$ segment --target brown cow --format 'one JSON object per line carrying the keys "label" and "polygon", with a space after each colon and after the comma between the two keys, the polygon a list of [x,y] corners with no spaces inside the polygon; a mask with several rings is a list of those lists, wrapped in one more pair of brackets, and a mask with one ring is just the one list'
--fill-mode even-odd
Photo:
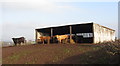
{"label": "brown cow", "polygon": [[62,43],[62,40],[68,39],[70,37],[67,35],[56,35],[57,38],[60,43]]}
{"label": "brown cow", "polygon": [[52,37],[48,36],[42,36],[40,37],[39,37],[41,42],[44,44],[45,41],[47,40],[48,45],[50,42],[50,38]]}
{"label": "brown cow", "polygon": [[[50,39],[52,38],[55,38],[56,37],[59,43],[62,43],[62,40],[68,39],[70,37],[67,35],[57,35],[50,37],[51,36],[43,36],[39,37],[41,42],[44,44],[46,40],[48,44],[50,43]],[[53,40],[54,40],[55,39],[53,39]]]}

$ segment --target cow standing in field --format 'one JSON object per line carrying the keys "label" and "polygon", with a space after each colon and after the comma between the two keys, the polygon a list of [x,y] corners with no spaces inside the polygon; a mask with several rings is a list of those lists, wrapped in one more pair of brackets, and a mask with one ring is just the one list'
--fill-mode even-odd
{"label": "cow standing in field", "polygon": [[51,37],[49,36],[42,36],[40,37],[39,37],[41,42],[44,44],[45,42],[46,40],[49,45]]}
{"label": "cow standing in field", "polygon": [[21,38],[12,38],[13,41],[15,45],[23,43],[25,43],[25,38],[23,37],[19,37]]}
{"label": "cow standing in field", "polygon": [[56,35],[57,39],[58,39],[59,43],[62,43],[62,40],[68,39],[70,37],[67,35]]}

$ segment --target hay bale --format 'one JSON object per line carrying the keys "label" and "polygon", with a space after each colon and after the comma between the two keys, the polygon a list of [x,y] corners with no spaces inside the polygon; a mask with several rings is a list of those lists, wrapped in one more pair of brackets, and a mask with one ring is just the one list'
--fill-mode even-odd
{"label": "hay bale", "polygon": [[75,42],[72,38],[70,41],[71,44],[75,44]]}
{"label": "hay bale", "polygon": [[75,44],[75,42],[72,38],[71,40],[69,39],[64,39],[66,40],[62,40],[62,43],[67,44],[71,44],[69,43],[74,44]]}

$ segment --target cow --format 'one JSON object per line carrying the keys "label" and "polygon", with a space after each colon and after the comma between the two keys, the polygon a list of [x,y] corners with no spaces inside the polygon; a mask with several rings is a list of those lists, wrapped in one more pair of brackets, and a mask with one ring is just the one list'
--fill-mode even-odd
{"label": "cow", "polygon": [[68,39],[70,37],[67,35],[56,35],[55,37],[58,39],[59,43],[62,43],[62,40]]}
{"label": "cow", "polygon": [[46,40],[49,45],[51,37],[49,36],[42,36],[40,37],[39,37],[41,42],[44,44],[45,42]]}
{"label": "cow", "polygon": [[25,38],[23,37],[19,37],[21,38],[12,38],[13,41],[15,45],[23,43],[25,43]]}
{"label": "cow", "polygon": [[56,36],[52,36],[50,40],[51,43],[58,43],[59,42]]}

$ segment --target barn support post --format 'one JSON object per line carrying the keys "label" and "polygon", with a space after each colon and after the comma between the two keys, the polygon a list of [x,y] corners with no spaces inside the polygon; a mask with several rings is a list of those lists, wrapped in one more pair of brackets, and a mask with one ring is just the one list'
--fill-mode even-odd
{"label": "barn support post", "polygon": [[72,42],[72,26],[69,26],[70,30],[70,45]]}
{"label": "barn support post", "polygon": [[51,28],[51,38],[53,35],[53,28]]}
{"label": "barn support post", "polygon": [[51,28],[51,36],[48,40],[48,44],[50,44],[50,38],[53,37],[53,28]]}
{"label": "barn support post", "polygon": [[35,34],[36,32],[35,39],[36,43],[38,43],[37,40],[37,35],[38,37],[37,32],[37,30],[35,28]]}
{"label": "barn support post", "polygon": [[94,30],[95,26],[93,22],[92,26],[93,38],[93,43],[95,43],[95,28]]}

